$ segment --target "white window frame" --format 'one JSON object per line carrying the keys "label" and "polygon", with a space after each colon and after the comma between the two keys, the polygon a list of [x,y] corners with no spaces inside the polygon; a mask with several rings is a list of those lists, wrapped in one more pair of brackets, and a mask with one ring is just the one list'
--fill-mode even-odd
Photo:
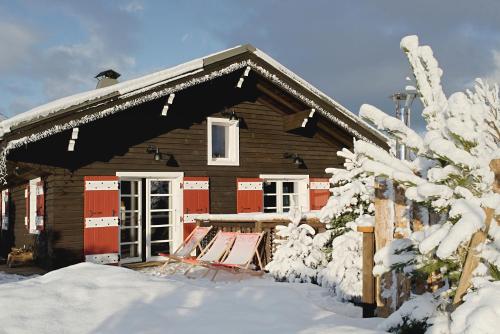
{"label": "white window frame", "polygon": [[[231,120],[224,118],[219,118],[207,117],[207,165],[239,166],[239,120]],[[212,158],[212,125],[220,125],[229,127],[228,136],[227,140],[229,140],[228,147],[228,158]]]}
{"label": "white window frame", "polygon": [[[275,174],[262,174],[258,176],[265,181],[297,182],[298,188],[297,195],[298,193],[299,206],[302,212],[310,212],[310,205],[309,182],[309,175],[297,175]],[[277,196],[277,208],[279,203],[282,199],[278,200],[278,193]],[[262,207],[264,208],[264,204]],[[282,211],[282,204],[281,209]],[[276,211],[280,212],[279,210]]]}

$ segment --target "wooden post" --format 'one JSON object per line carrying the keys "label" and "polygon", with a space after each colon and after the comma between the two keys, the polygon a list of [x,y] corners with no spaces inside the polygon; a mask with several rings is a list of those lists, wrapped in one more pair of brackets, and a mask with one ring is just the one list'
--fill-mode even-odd
{"label": "wooden post", "polygon": [[[384,247],[393,240],[394,228],[394,207],[393,198],[391,198],[392,182],[389,180],[380,178],[376,178],[375,183],[375,198],[374,202],[375,208],[375,226],[374,230],[376,251],[377,251]],[[382,293],[383,289],[391,289],[393,284],[393,278],[392,271],[376,278],[376,295],[377,307],[376,314],[380,317],[388,317],[392,311],[391,306],[392,302],[391,298],[383,298]]]}
{"label": "wooden post", "polygon": [[[485,229],[475,232],[471,239],[459,282],[453,301],[453,307],[456,308],[461,303],[463,298],[471,284],[472,273],[479,263],[479,257],[477,251],[477,246],[486,240],[489,228],[492,223],[494,215],[494,209],[488,208],[484,210],[486,214],[485,225]],[[491,160],[490,166],[495,175],[495,182],[493,186],[493,191],[500,194],[500,159]],[[494,223],[499,224],[496,220]]]}
{"label": "wooden post", "polygon": [[363,257],[362,259],[363,263],[362,286],[362,300],[363,318],[374,317],[374,312],[376,308],[375,287],[375,278],[373,275],[375,244],[374,226],[358,226],[357,231],[363,233]]}
{"label": "wooden post", "polygon": [[[405,189],[394,182],[394,222],[396,229],[394,232],[394,238],[402,239],[403,238],[408,238],[411,232],[410,225],[410,212],[411,208],[405,196]],[[411,284],[410,279],[402,273],[398,273],[395,275],[396,281],[396,287],[397,291],[396,298],[396,309],[400,307],[404,302],[408,300],[410,296]]]}

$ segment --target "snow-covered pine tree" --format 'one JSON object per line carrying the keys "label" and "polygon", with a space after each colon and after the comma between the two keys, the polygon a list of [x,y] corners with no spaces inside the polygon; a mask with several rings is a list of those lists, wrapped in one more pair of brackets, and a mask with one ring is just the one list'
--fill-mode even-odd
{"label": "snow-covered pine tree", "polygon": [[345,169],[328,168],[326,172],[333,173],[330,181],[332,185],[330,197],[326,205],[321,211],[320,217],[322,222],[326,223],[328,230],[315,238],[321,238],[329,241],[326,243],[328,260],[327,266],[318,272],[318,283],[324,287],[328,288],[338,300],[353,300],[359,298],[362,292],[362,236],[356,229],[357,224],[368,225],[373,224],[373,216],[374,212],[373,201],[374,192],[373,188],[374,178],[366,173],[361,167],[360,156],[345,149],[336,154],[345,159],[344,165]]}
{"label": "snow-covered pine tree", "polygon": [[[395,269],[414,274],[427,274],[432,271],[439,271],[445,279],[445,286],[429,298],[428,294],[415,297],[404,305],[383,324],[381,328],[398,332],[409,326],[416,326],[424,330],[431,326],[433,332],[446,333],[478,332],[487,333],[497,331],[491,318],[500,313],[499,299],[491,299],[486,296],[498,294],[498,281],[500,238],[499,228],[494,220],[488,231],[488,239],[480,246],[484,263],[477,268],[472,292],[466,295],[465,302],[450,314],[446,311],[454,295],[469,242],[475,232],[486,229],[484,208],[496,210],[495,215],[500,215],[500,196],[492,191],[494,176],[490,168],[490,160],[500,158],[500,106],[497,85],[491,86],[478,79],[473,91],[459,92],[446,97],[441,86],[442,73],[430,47],[420,46],[416,35],[402,38],[401,47],[406,54],[411,65],[420,99],[424,107],[422,114],[427,123],[426,132],[423,137],[407,127],[399,120],[389,116],[373,106],[363,105],[360,110],[360,115],[371,122],[390,136],[406,145],[412,152],[413,159],[409,161],[400,161],[390,154],[372,144],[362,141],[356,142],[354,152],[365,158],[361,167],[368,173],[393,179],[406,188],[406,197],[441,214],[441,220],[423,231],[414,232],[407,240],[397,240],[377,252],[374,273],[380,274]],[[427,305],[424,317],[413,317],[412,305]]]}
{"label": "snow-covered pine tree", "polygon": [[292,221],[288,226],[281,225],[276,227],[276,234],[277,238],[273,241],[276,245],[276,251],[274,252],[272,261],[268,263],[265,269],[278,281],[302,283],[303,282],[316,283],[318,268],[324,267],[326,263],[326,257],[323,249],[325,240],[321,238],[314,238],[315,234],[314,228],[307,224],[300,224],[301,217],[301,213],[291,213]]}

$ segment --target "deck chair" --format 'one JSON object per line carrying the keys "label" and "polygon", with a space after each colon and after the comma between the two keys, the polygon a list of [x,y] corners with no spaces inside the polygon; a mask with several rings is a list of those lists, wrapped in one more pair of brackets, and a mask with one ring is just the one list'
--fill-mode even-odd
{"label": "deck chair", "polygon": [[162,266],[162,269],[166,268],[167,265],[172,262],[181,262],[185,259],[191,257],[191,253],[197,248],[202,252],[201,242],[213,227],[203,227],[197,226],[189,235],[177,249],[171,254],[160,253],[160,255],[168,258],[167,262]]}
{"label": "deck chair", "polygon": [[185,276],[195,266],[202,266],[206,267],[209,263],[220,261],[228,254],[237,236],[238,232],[227,232],[219,231],[216,235],[202,251],[196,259],[190,258],[183,259],[181,262],[192,265],[184,272]]}
{"label": "deck chair", "polygon": [[[246,273],[262,275],[263,272],[262,262],[258,250],[259,246],[265,232],[260,233],[238,233],[230,252],[224,260],[220,262],[212,262],[207,265],[208,269],[215,270],[212,280],[213,281],[220,270],[224,270],[234,274],[239,273]],[[257,265],[260,269],[259,271],[255,271],[249,268],[253,261],[254,255],[257,259]]]}

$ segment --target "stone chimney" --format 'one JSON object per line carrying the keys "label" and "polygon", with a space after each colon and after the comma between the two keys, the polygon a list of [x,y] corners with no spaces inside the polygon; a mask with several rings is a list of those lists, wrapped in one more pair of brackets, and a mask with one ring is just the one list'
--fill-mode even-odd
{"label": "stone chimney", "polygon": [[111,69],[109,69],[101,72],[94,77],[98,80],[97,84],[96,89],[105,87],[113,85],[119,82],[118,81],[117,79],[122,75]]}

